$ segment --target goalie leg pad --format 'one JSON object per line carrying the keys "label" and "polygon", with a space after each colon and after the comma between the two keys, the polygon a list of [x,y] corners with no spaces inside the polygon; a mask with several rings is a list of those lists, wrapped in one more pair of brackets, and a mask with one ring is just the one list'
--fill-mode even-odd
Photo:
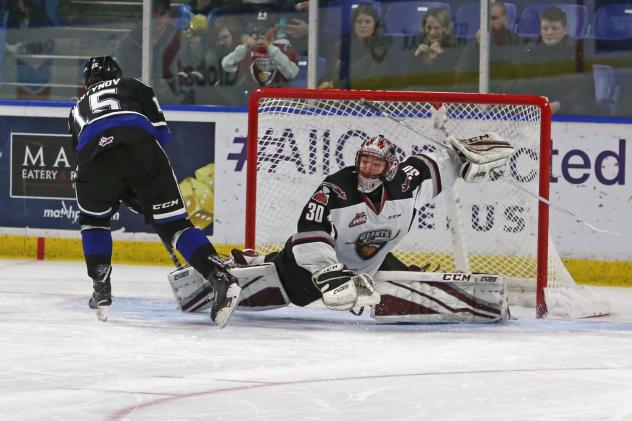
{"label": "goalie leg pad", "polygon": [[172,271],[168,276],[168,279],[178,306],[184,312],[194,312],[206,310],[211,307],[214,293],[211,283],[194,269],[188,265]]}
{"label": "goalie leg pad", "polygon": [[392,322],[452,323],[486,323],[501,322],[509,319],[508,303],[506,285],[503,277],[497,275],[464,273],[436,273],[385,271],[376,273],[376,287],[382,298],[380,304],[373,307],[372,316],[377,320]]}
{"label": "goalie leg pad", "polygon": [[263,263],[265,264],[243,267],[239,267],[231,268],[229,271],[238,281],[242,289],[240,300],[237,309],[242,310],[258,311],[284,307],[289,305],[290,301],[286,292],[280,280],[276,267],[273,263]]}

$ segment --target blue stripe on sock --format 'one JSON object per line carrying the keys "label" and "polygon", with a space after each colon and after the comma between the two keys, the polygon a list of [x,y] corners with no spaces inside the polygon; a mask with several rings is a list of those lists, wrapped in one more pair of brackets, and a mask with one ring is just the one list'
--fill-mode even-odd
{"label": "blue stripe on sock", "polygon": [[190,262],[193,255],[196,250],[201,247],[209,244],[209,240],[207,238],[201,230],[197,228],[189,228],[182,233],[178,240],[176,244],[177,249],[188,262]]}
{"label": "blue stripe on sock", "polygon": [[112,239],[110,230],[106,229],[88,229],[81,231],[83,251],[85,256],[92,255],[112,255]]}

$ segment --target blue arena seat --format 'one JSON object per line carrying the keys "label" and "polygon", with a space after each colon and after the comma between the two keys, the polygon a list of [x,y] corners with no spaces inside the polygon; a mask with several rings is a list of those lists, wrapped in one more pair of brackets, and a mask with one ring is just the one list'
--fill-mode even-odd
{"label": "blue arena seat", "polygon": [[620,88],[616,83],[615,73],[613,68],[610,66],[598,64],[594,64],[592,65],[596,102],[598,107],[606,111],[607,115],[615,115],[618,107]]}
{"label": "blue arena seat", "polygon": [[46,10],[47,15],[50,20],[52,25],[55,26],[61,26],[61,22],[57,15],[57,11],[59,4],[59,0],[46,0],[45,4]]}
{"label": "blue arena seat", "polygon": [[384,14],[384,22],[387,32],[397,34],[410,34],[420,32],[421,23],[427,11],[434,8],[445,9],[448,13],[452,13],[449,3],[437,2],[411,1],[406,2],[395,2],[386,4],[386,10]]}
{"label": "blue arena seat", "polygon": [[585,37],[588,24],[588,11],[586,6],[573,4],[540,4],[525,8],[522,13],[518,27],[518,35],[523,38],[533,39],[540,37],[540,13],[545,9],[552,6],[557,7],[565,13],[567,17],[567,29],[570,36],[577,39],[582,39]]}
{"label": "blue arena seat", "polygon": [[[307,56],[301,56],[298,60],[299,71],[297,75],[290,83],[290,87],[295,88],[307,88],[307,69],[308,61]],[[319,83],[325,74],[327,64],[325,57],[317,57],[317,84]]]}
{"label": "blue arena seat", "polygon": [[594,17],[592,27],[593,32],[592,37],[599,40],[619,40],[632,39],[632,4],[614,4],[602,6],[598,9]]}
{"label": "blue arena seat", "polygon": [[[456,38],[474,38],[480,27],[480,2],[469,2],[463,4],[457,9],[454,26],[454,30]],[[504,3],[506,8],[508,21],[506,26],[512,30],[514,29],[517,11],[516,5],[512,3]]]}

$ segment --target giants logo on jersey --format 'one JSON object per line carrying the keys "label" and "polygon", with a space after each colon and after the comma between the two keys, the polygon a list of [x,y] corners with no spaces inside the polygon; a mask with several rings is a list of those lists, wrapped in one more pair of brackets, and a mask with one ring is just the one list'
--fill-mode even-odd
{"label": "giants logo on jersey", "polygon": [[359,257],[364,260],[368,260],[377,254],[392,238],[392,231],[389,229],[382,229],[378,230],[370,231],[362,233],[355,242],[355,250]]}
{"label": "giants logo on jersey", "polygon": [[321,188],[312,196],[311,200],[312,200],[323,205],[327,205],[329,198],[330,189],[325,186],[321,186]]}
{"label": "giants logo on jersey", "polygon": [[350,228],[363,224],[367,222],[367,217],[366,212],[362,211],[363,212],[358,212],[353,219],[349,224],[349,228]]}

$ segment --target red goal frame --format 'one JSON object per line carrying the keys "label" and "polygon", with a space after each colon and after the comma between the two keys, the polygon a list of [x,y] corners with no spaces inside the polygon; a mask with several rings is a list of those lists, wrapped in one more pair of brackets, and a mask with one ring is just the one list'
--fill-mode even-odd
{"label": "red goal frame", "polygon": [[[440,92],[369,91],[357,90],[325,90],[303,89],[263,88],[255,91],[250,95],[248,109],[247,162],[245,241],[245,247],[255,249],[256,213],[257,149],[258,137],[258,106],[261,99],[266,98],[353,100],[425,102],[440,105],[444,102],[474,104],[527,105],[538,107],[541,111],[539,181],[539,197],[549,200],[551,133],[551,109],[545,97],[528,95],[491,94]],[[539,319],[547,314],[544,291],[547,285],[549,205],[539,200],[537,239],[538,245],[537,260],[536,315]]]}

